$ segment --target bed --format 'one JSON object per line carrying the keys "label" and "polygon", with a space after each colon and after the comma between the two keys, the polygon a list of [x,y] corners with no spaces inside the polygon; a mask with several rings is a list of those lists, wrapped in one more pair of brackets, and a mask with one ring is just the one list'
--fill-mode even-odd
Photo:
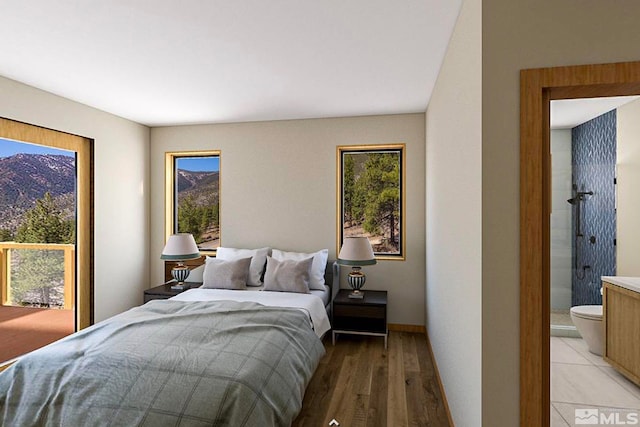
{"label": "bed", "polygon": [[23,426],[53,425],[58,426],[165,426],[289,426],[300,410],[305,390],[324,352],[320,337],[328,331],[327,311],[338,284],[338,266],[328,261],[324,276],[329,290],[328,304],[311,294],[290,295],[266,290],[225,290],[193,289],[168,300],[154,300],[106,320],[25,356],[0,375],[0,425]]}

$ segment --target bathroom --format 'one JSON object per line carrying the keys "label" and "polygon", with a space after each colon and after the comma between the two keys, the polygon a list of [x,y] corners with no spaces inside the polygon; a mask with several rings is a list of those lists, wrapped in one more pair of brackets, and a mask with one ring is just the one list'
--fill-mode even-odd
{"label": "bathroom", "polygon": [[[550,220],[551,272],[551,410],[552,426],[573,425],[575,408],[616,408],[622,411],[640,410],[640,387],[619,373],[601,358],[603,333],[593,334],[590,330],[601,328],[602,322],[592,322],[602,318],[602,276],[640,276],[640,223],[637,213],[640,209],[640,99],[636,97],[605,98],[553,101],[551,105],[552,211]],[[600,389],[596,392],[589,391],[595,383]]]}

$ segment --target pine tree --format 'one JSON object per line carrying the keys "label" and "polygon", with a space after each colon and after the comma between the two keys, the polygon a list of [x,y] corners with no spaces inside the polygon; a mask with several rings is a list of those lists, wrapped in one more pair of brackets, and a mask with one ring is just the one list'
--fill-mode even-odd
{"label": "pine tree", "polygon": [[36,206],[30,210],[26,212],[24,222],[19,228],[16,235],[16,241],[26,243],[71,243],[75,240],[74,221],[65,221],[60,210],[55,204],[51,194],[47,192],[42,199],[36,200]]}
{"label": "pine tree", "polygon": [[178,209],[178,231],[182,233],[191,233],[194,237],[197,244],[201,243],[203,230],[202,212],[196,205],[193,197],[190,195],[185,197],[180,201]]}
{"label": "pine tree", "polygon": [[11,230],[5,229],[0,229],[0,242],[6,242],[13,241],[14,238],[12,233]]}
{"label": "pine tree", "polygon": [[[17,267],[12,278],[12,290],[14,302],[33,298],[34,293],[39,295],[39,302],[47,307],[51,302],[51,293],[53,288],[59,288],[63,284],[64,272],[64,252],[59,250],[15,250],[14,257]],[[16,242],[27,243],[75,243],[75,221],[65,221],[60,210],[55,204],[50,194],[46,193],[42,199],[37,200],[34,208],[26,212],[23,224],[19,227],[16,237]]]}
{"label": "pine tree", "polygon": [[356,188],[355,183],[354,160],[352,155],[347,155],[344,157],[343,172],[343,216],[344,214],[343,222],[348,222],[352,225],[351,223],[354,219],[354,200]]}
{"label": "pine tree", "polygon": [[211,206],[211,226],[215,226],[215,227],[219,226],[219,205],[220,204],[216,203],[215,204]]}
{"label": "pine tree", "polygon": [[399,153],[371,153],[365,164],[365,170],[361,179],[365,197],[364,220],[363,227],[365,231],[372,233],[384,233],[386,224],[388,228],[388,242],[395,247],[399,246],[395,234],[395,229],[400,213],[400,184]]}

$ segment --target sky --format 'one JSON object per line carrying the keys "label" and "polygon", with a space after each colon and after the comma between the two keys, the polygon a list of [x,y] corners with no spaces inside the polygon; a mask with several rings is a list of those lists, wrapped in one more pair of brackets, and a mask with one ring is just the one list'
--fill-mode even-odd
{"label": "sky", "polygon": [[9,157],[18,153],[31,154],[54,154],[70,156],[74,156],[76,154],[71,151],[57,149],[33,144],[14,141],[0,138],[0,158]]}
{"label": "sky", "polygon": [[[35,144],[21,142],[0,138],[0,158],[8,157],[19,153],[30,154],[56,154],[61,155],[74,156],[75,152],[47,147]],[[178,158],[178,168],[186,170],[198,172],[219,171],[219,157],[190,157]]]}
{"label": "sky", "polygon": [[219,157],[181,157],[177,159],[177,169],[187,170],[194,172],[200,172],[219,171]]}

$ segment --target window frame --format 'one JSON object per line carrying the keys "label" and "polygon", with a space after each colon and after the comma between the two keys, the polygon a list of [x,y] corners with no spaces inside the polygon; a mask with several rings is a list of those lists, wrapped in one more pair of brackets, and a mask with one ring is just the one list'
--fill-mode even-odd
{"label": "window frame", "polygon": [[[218,173],[218,204],[219,242],[218,247],[221,246],[222,229],[221,212],[221,202],[222,184],[221,186],[222,165],[221,150],[199,150],[197,151],[177,151],[165,152],[165,242],[168,240],[169,236],[177,232],[176,224],[177,212],[177,194],[175,174],[176,168],[176,161],[181,158],[212,157],[217,157],[219,162]],[[202,256],[215,256],[218,248],[210,249],[205,249],[199,248]]]}
{"label": "window frame", "polygon": [[336,164],[337,174],[336,188],[337,206],[337,220],[336,253],[339,253],[344,237],[344,190],[343,186],[344,166],[344,159],[346,154],[386,152],[393,153],[399,153],[399,193],[400,197],[399,206],[399,231],[398,235],[400,240],[398,247],[398,253],[384,252],[377,252],[374,247],[375,258],[378,260],[391,260],[402,261],[406,260],[406,199],[405,195],[406,185],[406,143],[391,143],[389,144],[350,145],[337,146],[336,151],[337,160]]}

